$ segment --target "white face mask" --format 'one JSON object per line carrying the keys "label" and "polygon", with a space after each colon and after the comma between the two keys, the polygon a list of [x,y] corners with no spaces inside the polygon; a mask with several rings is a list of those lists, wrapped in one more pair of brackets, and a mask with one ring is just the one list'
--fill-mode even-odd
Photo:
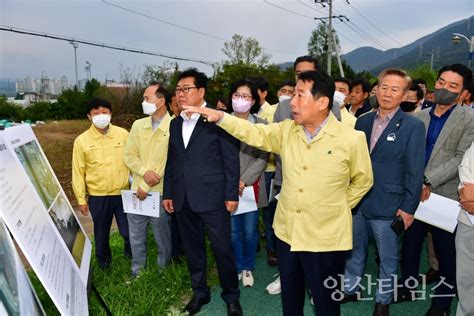
{"label": "white face mask", "polygon": [[155,111],[156,113],[156,105],[153,103],[151,103],[144,101],[143,100],[142,105],[143,113],[147,115],[152,115]]}
{"label": "white face mask", "polygon": [[284,95],[282,95],[278,97],[280,103],[281,102],[282,102],[286,100],[292,99],[292,96]]}
{"label": "white face mask", "polygon": [[102,129],[106,128],[109,124],[111,119],[111,115],[107,114],[100,114],[92,117],[92,122],[97,128]]}

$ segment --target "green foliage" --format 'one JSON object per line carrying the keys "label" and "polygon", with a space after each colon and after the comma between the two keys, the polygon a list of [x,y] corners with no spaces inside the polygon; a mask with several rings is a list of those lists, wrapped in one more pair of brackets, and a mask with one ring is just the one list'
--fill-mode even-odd
{"label": "green foliage", "polygon": [[75,89],[69,89],[64,91],[58,98],[57,103],[52,106],[51,111],[51,118],[58,119],[77,119],[86,117],[87,111],[87,102],[89,98],[82,92]]}
{"label": "green foliage", "polygon": [[422,64],[416,67],[417,68],[407,70],[407,71],[409,75],[412,79],[423,79],[426,81],[428,90],[433,90],[436,80],[437,76],[437,72],[433,70],[431,70],[430,66],[426,64]]}
{"label": "green foliage", "polygon": [[177,76],[179,72],[177,63],[163,62],[162,66],[152,65],[146,65],[142,76],[142,80],[145,86],[149,84],[150,82],[155,81],[162,83],[166,87],[174,86],[176,83]]}
{"label": "green foliage", "polygon": [[231,41],[225,42],[222,51],[227,57],[230,64],[242,64],[247,66],[252,65],[260,66],[261,67],[266,65],[270,59],[272,55],[265,53],[263,48],[260,44],[255,38],[251,37],[246,38],[238,34],[234,34]]}
{"label": "green foliage", "polygon": [[[116,230],[111,233],[110,242],[113,260],[110,270],[100,270],[93,254],[91,264],[93,273],[92,281],[114,315],[166,315],[170,313],[180,315],[175,311],[183,309],[182,302],[187,300],[191,293],[190,279],[186,263],[169,265],[163,270],[159,270],[156,263],[157,253],[157,248],[151,231],[148,232],[147,249],[148,253],[146,269],[138,279],[131,279],[131,262],[123,254],[123,240]],[[30,278],[47,315],[59,315],[56,308],[34,273],[30,271]],[[105,315],[105,312],[95,295],[91,293],[89,300],[89,315]],[[208,266],[209,282],[211,286],[219,283],[216,276],[215,263],[208,244]]]}
{"label": "green foliage", "polygon": [[3,119],[7,119],[15,121],[19,121],[23,119],[23,110],[21,107],[11,103],[7,102],[7,98],[1,95],[0,100],[0,118]]}

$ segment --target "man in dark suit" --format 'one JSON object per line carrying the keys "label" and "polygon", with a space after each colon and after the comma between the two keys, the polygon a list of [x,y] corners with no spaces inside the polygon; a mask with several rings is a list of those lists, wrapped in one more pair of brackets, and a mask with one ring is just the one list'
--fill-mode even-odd
{"label": "man in dark suit", "polygon": [[[235,260],[231,240],[230,212],[236,210],[238,205],[239,175],[239,142],[214,124],[209,124],[200,114],[182,113],[171,121],[167,163],[165,173],[163,204],[166,211],[170,213],[176,212],[179,228],[182,235],[183,248],[187,257],[193,292],[193,297],[184,310],[195,315],[210,299],[210,293],[206,280],[207,260],[205,242],[205,229],[206,229],[216,260],[219,278],[222,289],[222,299],[226,302],[229,315],[242,315],[242,310],[239,301],[239,287]],[[184,106],[204,107],[208,104],[204,100],[207,84],[207,76],[194,69],[190,69],[180,74],[175,93],[180,109]]]}
{"label": "man in dark suit", "polygon": [[[424,124],[426,129],[425,154],[425,168],[421,202],[426,201],[432,192],[453,200],[458,200],[458,191],[459,179],[458,168],[465,152],[474,140],[474,112],[470,109],[462,106],[462,101],[468,92],[467,88],[472,79],[472,71],[465,66],[460,64],[443,66],[439,71],[437,80],[435,84],[435,106],[421,111],[415,114]],[[427,230],[431,231],[436,255],[439,262],[439,271],[441,279],[431,300],[431,306],[426,315],[430,316],[449,315],[451,303],[456,294],[456,265],[455,234],[417,220],[412,225],[406,232],[403,241],[401,254],[402,258],[401,263],[402,278],[403,283],[410,278],[418,278],[421,249]],[[411,298],[410,290],[402,288],[401,292],[403,298]]]}
{"label": "man in dark suit", "polygon": [[404,71],[397,69],[386,69],[379,76],[379,84],[376,91],[376,95],[379,106],[378,110],[359,117],[354,128],[365,132],[370,152],[374,177],[374,184],[372,188],[364,197],[354,210],[353,221],[353,249],[347,259],[344,278],[345,282],[345,302],[359,300],[361,291],[358,285],[364,276],[369,238],[372,234],[376,242],[380,260],[378,279],[378,285],[375,297],[374,315],[389,315],[389,305],[392,301],[395,287],[393,275],[397,275],[398,259],[398,235],[391,227],[392,222],[399,216],[403,222],[403,228],[407,229],[412,223],[414,219],[413,215],[418,205],[422,187],[424,166],[424,126],[421,121],[405,113],[400,109],[400,105],[410,86],[410,79]]}
{"label": "man in dark suit", "polygon": [[425,80],[423,79],[415,79],[414,78],[413,83],[418,85],[423,91],[423,98],[420,103],[420,109],[422,110],[424,109],[433,107],[435,104],[432,102],[426,99],[427,91],[427,85]]}

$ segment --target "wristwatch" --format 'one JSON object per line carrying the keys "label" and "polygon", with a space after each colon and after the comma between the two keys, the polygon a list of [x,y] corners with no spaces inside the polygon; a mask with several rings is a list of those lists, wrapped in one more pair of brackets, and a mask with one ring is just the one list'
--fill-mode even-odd
{"label": "wristwatch", "polygon": [[431,184],[426,176],[424,176],[423,180],[423,184],[427,186],[431,186]]}

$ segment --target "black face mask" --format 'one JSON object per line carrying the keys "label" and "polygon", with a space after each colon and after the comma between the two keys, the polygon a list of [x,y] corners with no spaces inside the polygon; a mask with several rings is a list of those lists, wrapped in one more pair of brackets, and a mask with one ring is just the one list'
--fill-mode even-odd
{"label": "black face mask", "polygon": [[458,97],[460,93],[458,93],[452,92],[444,88],[440,88],[442,89],[435,89],[435,102],[436,104],[447,105],[452,105]]}
{"label": "black face mask", "polygon": [[400,106],[402,110],[402,111],[407,112],[412,112],[417,106],[417,102],[414,102],[405,101],[401,102]]}

